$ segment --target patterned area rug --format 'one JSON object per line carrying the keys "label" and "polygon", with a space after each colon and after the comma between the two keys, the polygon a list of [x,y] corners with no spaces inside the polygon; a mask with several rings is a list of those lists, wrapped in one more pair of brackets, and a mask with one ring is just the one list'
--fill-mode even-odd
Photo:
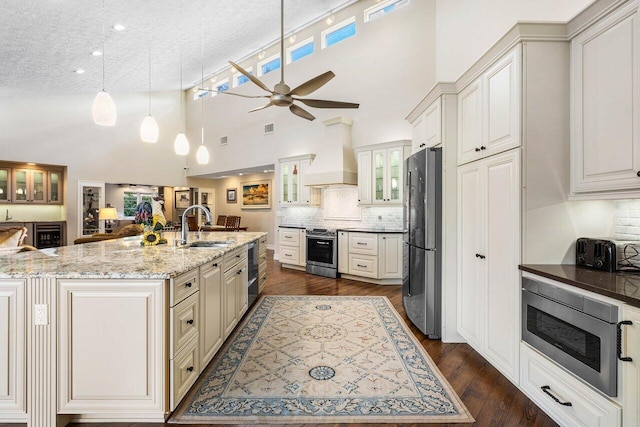
{"label": "patterned area rug", "polygon": [[386,297],[265,296],[259,302],[223,348],[170,419],[171,423],[262,423],[266,424],[317,423],[469,423],[474,421],[463,404],[399,316]]}

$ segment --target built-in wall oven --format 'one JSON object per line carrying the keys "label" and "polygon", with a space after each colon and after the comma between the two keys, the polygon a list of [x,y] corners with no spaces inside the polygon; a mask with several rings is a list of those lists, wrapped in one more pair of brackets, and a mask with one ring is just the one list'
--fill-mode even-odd
{"label": "built-in wall oven", "polygon": [[337,237],[335,230],[323,229],[308,229],[306,233],[307,238],[306,245],[306,271],[309,273],[334,278],[338,278],[337,265]]}
{"label": "built-in wall oven", "polygon": [[522,277],[522,339],[535,348],[594,387],[610,396],[617,396],[617,351],[619,344],[618,306],[595,300],[581,294],[526,277]]}

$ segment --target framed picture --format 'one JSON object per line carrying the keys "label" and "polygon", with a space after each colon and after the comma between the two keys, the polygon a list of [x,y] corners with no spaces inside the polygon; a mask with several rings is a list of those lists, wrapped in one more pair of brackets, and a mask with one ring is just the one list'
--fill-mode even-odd
{"label": "framed picture", "polygon": [[236,203],[237,201],[237,189],[235,188],[227,188],[226,191],[226,199],[227,203]]}
{"label": "framed picture", "polygon": [[271,207],[271,191],[270,180],[263,180],[265,181],[246,182],[242,183],[242,202],[241,209],[267,209]]}
{"label": "framed picture", "polygon": [[185,209],[191,205],[190,194],[190,190],[179,190],[174,192],[175,198],[175,208],[178,209]]}

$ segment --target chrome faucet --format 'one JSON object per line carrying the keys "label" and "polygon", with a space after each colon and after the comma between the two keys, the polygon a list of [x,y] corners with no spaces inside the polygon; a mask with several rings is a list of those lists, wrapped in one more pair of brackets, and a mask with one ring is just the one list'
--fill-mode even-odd
{"label": "chrome faucet", "polygon": [[12,216],[9,215],[9,212],[7,208],[6,213],[5,221],[8,221],[12,219]]}
{"label": "chrome faucet", "polygon": [[191,210],[199,209],[203,211],[205,215],[208,223],[212,221],[212,217],[210,212],[205,206],[201,205],[192,205],[185,209],[182,215],[181,222],[181,236],[180,245],[186,245],[187,243],[188,232],[187,215]]}

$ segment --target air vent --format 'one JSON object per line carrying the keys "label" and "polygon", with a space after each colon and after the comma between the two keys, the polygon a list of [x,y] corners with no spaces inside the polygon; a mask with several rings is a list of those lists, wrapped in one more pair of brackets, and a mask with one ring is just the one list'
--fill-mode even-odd
{"label": "air vent", "polygon": [[228,145],[228,137],[226,136],[224,136],[220,138],[220,145]]}
{"label": "air vent", "polygon": [[264,135],[269,134],[274,132],[274,124],[272,123],[270,124],[265,125],[264,130]]}

